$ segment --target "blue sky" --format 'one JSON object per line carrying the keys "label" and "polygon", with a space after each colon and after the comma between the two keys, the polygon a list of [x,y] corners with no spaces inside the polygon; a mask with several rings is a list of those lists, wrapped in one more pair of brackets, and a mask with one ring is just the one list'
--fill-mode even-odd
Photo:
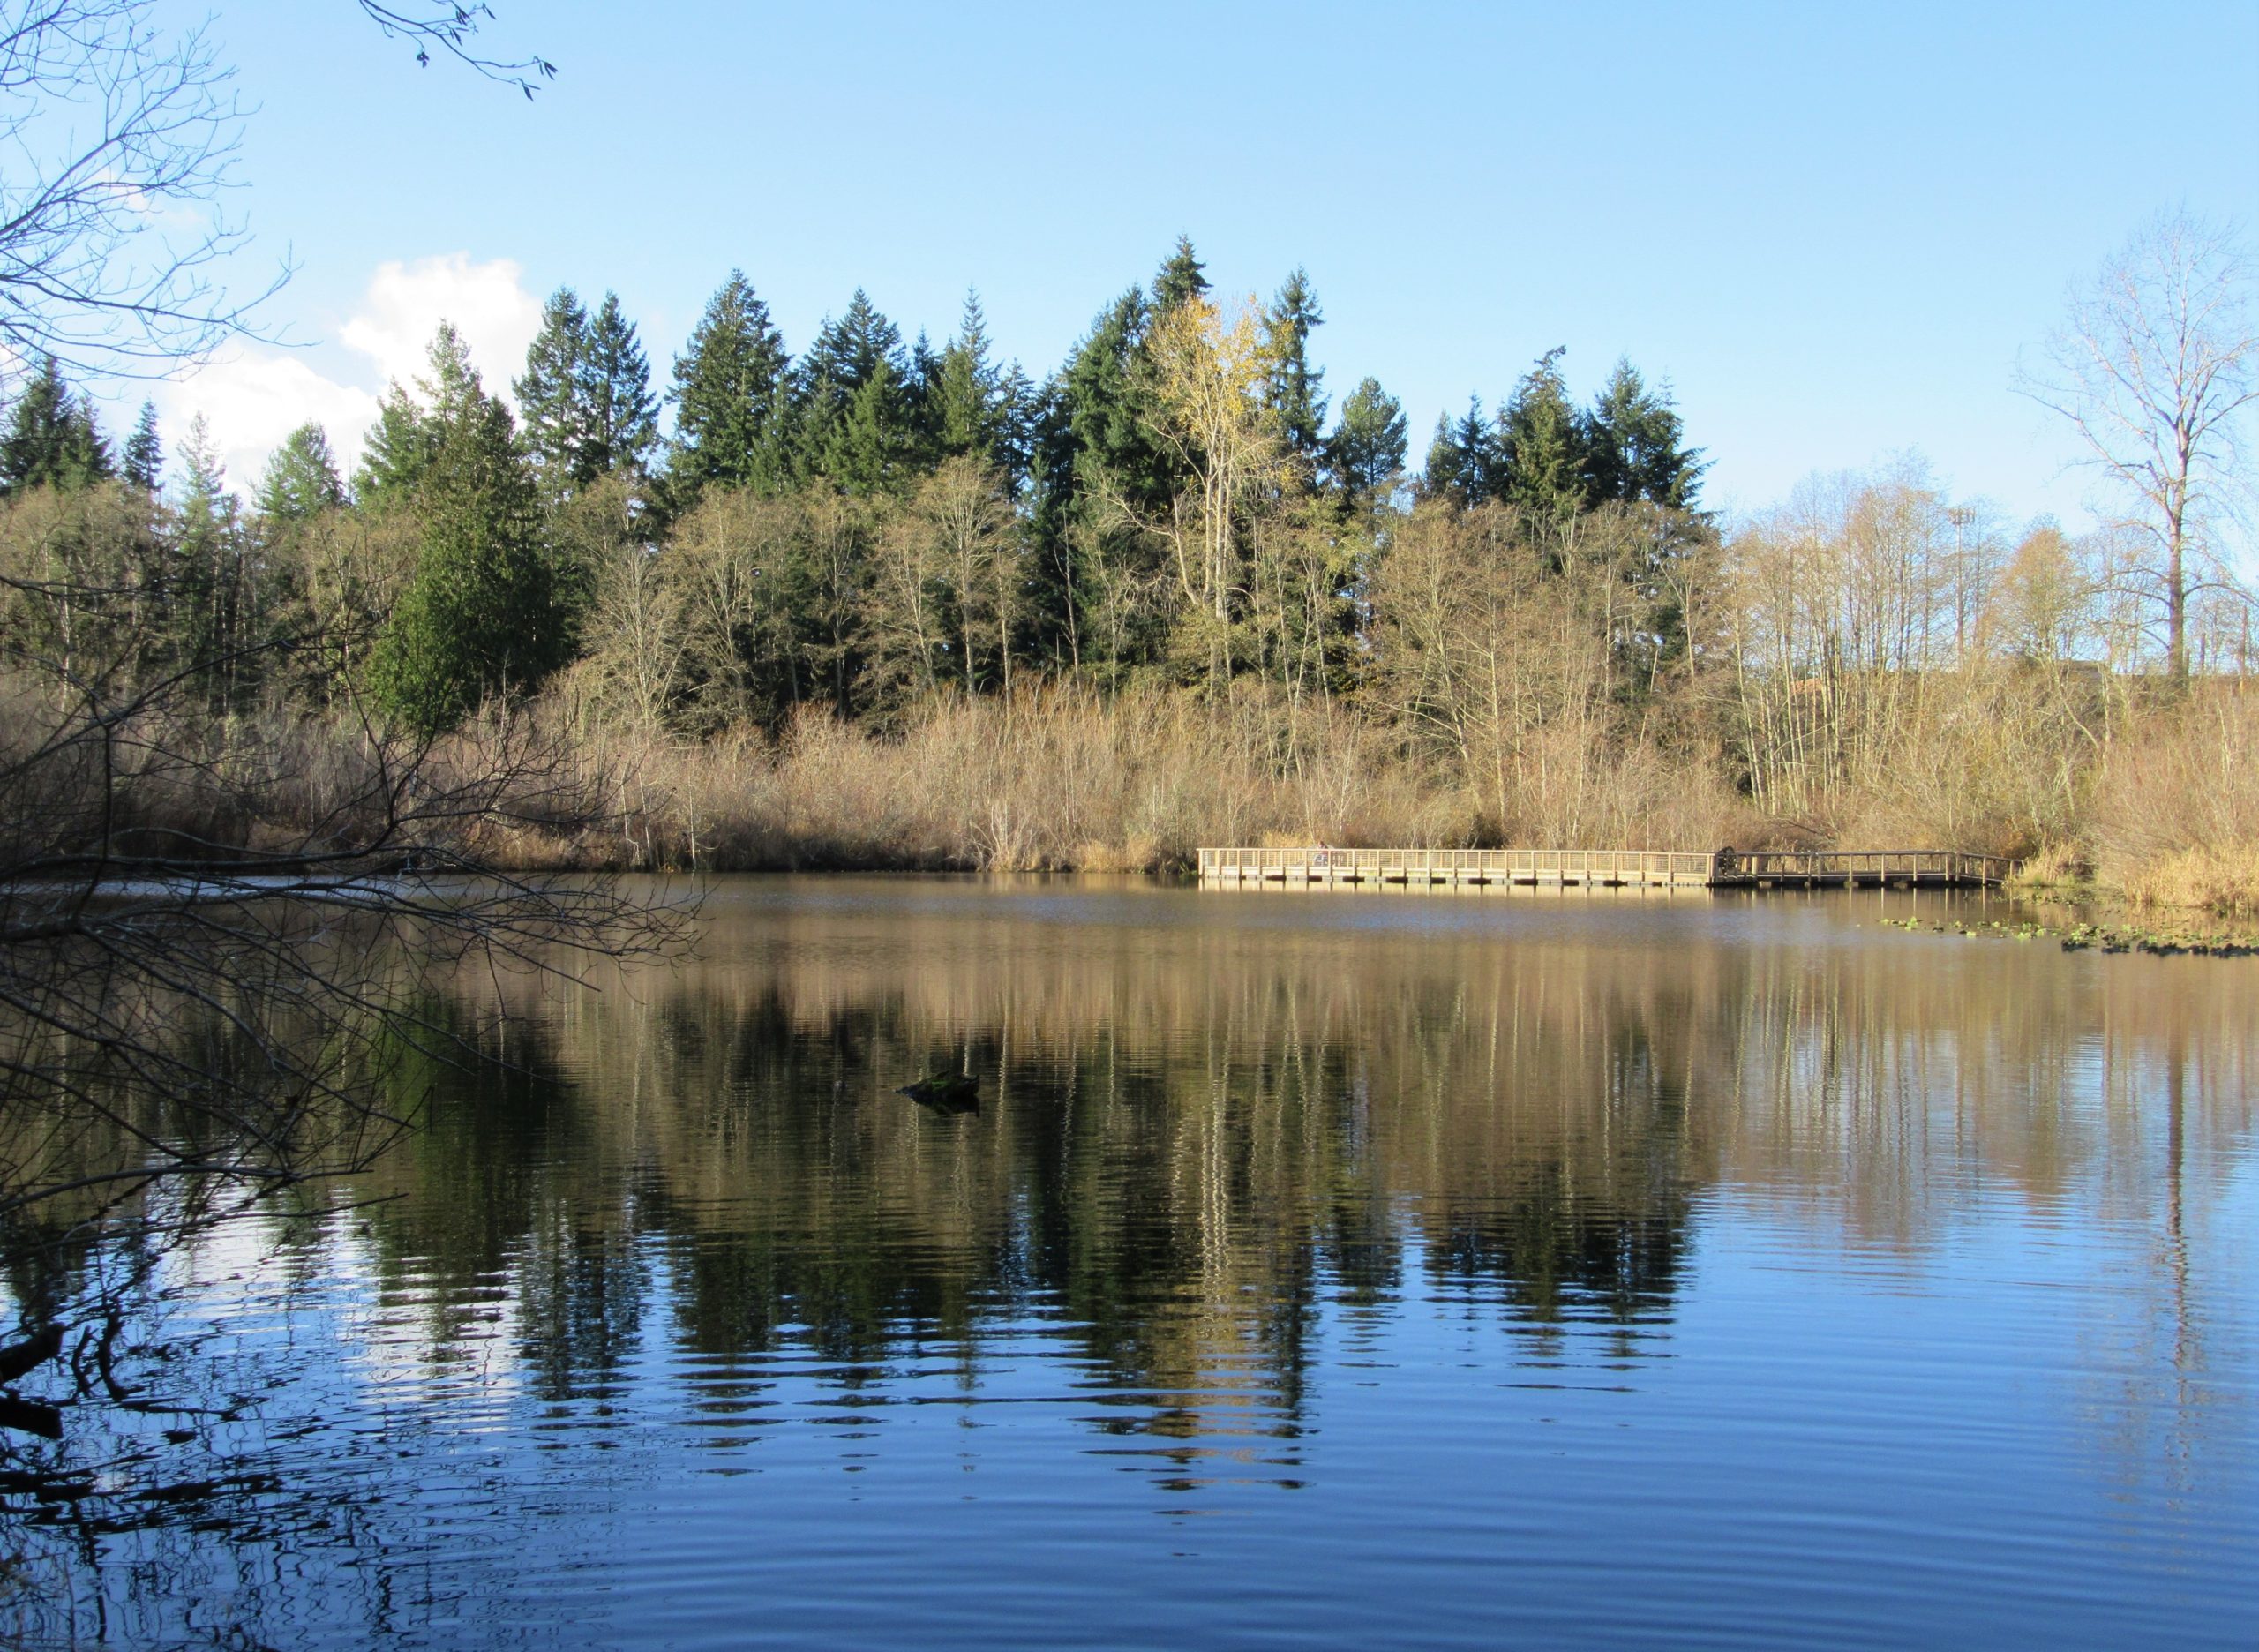
{"label": "blue sky", "polygon": [[268,261],[289,252],[298,270],[268,316],[305,349],[247,352],[159,395],[170,430],[204,406],[242,484],[289,423],[321,416],[344,447],[387,373],[410,365],[439,312],[462,320],[492,383],[514,374],[535,304],[556,284],[619,291],[662,377],[708,296],[732,266],[744,267],[796,349],[859,285],[909,333],[951,331],[966,286],[980,289],[998,344],[1040,376],[1111,297],[1149,274],[1179,230],[1191,235],[1220,290],[1269,294],[1293,266],[1306,266],[1328,316],[1314,343],[1336,398],[1370,372],[1407,403],[1418,454],[1438,412],[1501,395],[1540,351],[1564,344],[1572,387],[1587,394],[1619,354],[1674,385],[1692,438],[1713,455],[1712,504],[1760,507],[1805,477],[1918,448],[1958,492],[2081,519],[2066,434],[2008,388],[2015,363],[2060,316],[2065,290],[2155,212],[2177,205],[2259,229],[2259,3],[1968,5],[822,5],[499,0],[491,48],[555,60],[560,78],[532,101],[379,38],[349,0],[235,0],[215,21],[251,101],[239,199]]}

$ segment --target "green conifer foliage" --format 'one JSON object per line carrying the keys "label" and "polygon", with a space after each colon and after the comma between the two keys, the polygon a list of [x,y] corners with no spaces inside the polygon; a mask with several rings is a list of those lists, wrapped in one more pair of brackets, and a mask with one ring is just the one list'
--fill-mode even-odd
{"label": "green conifer foliage", "polygon": [[992,362],[985,314],[977,294],[968,289],[957,334],[943,349],[938,362],[931,399],[936,449],[941,457],[971,456],[1009,469],[1014,406],[1008,377]]}
{"label": "green conifer foliage", "polygon": [[1306,472],[1313,474],[1323,455],[1326,399],[1322,390],[1323,372],[1310,365],[1308,349],[1310,333],[1325,320],[1305,271],[1298,267],[1291,274],[1264,316],[1269,359],[1263,392],[1265,405],[1291,452],[1302,460]]}
{"label": "green conifer foliage", "polygon": [[146,492],[154,493],[161,485],[164,459],[156,412],[153,403],[144,401],[135,428],[124,450],[122,471],[125,481]]}
{"label": "green conifer foliage", "polygon": [[651,390],[649,362],[634,325],[626,319],[616,294],[607,291],[589,323],[582,365],[582,398],[585,409],[585,439],[575,475],[581,486],[619,469],[643,474],[657,445],[657,399]]}
{"label": "green conifer foliage", "polygon": [[71,491],[114,476],[110,451],[101,433],[91,404],[71,394],[54,357],[46,357],[12,409],[8,432],[0,441],[0,497],[45,484]]}
{"label": "green conifer foliage", "polygon": [[528,350],[524,372],[514,383],[525,450],[542,490],[552,500],[562,499],[589,478],[582,473],[584,452],[589,443],[588,412],[582,394],[589,340],[589,319],[579,298],[569,288],[559,287],[544,304],[541,325]]}
{"label": "green conifer foliage", "polygon": [[410,728],[435,734],[452,727],[490,695],[522,693],[564,662],[571,651],[570,613],[538,534],[541,516],[536,484],[521,455],[508,409],[484,391],[449,330],[444,328],[432,350],[434,404],[424,417],[431,451],[415,488],[422,535],[416,572],[381,636],[371,668],[371,685],[380,702]]}
{"label": "green conifer foliage", "polygon": [[345,503],[345,492],[326,432],[319,423],[309,422],[294,430],[271,455],[262,478],[255,504],[259,514],[271,522],[296,523],[310,521]]}
{"label": "green conifer foliage", "polygon": [[672,371],[677,425],[669,460],[669,483],[677,507],[685,507],[709,484],[747,486],[770,495],[783,492],[792,480],[792,435],[785,382],[789,357],[765,306],[742,274],[733,271],[712,299]]}
{"label": "green conifer foliage", "polygon": [[829,423],[818,459],[819,469],[844,492],[863,497],[887,492],[905,479],[914,456],[915,432],[908,415],[908,394],[892,364],[882,357],[868,379],[853,392],[843,412]]}
{"label": "green conifer foliage", "polygon": [[354,483],[355,496],[364,504],[383,508],[405,503],[416,498],[445,432],[487,398],[469,356],[469,347],[451,323],[441,322],[430,350],[431,376],[417,378],[414,396],[394,381],[380,402],[378,423],[370,431]]}
{"label": "green conifer foliage", "polygon": [[1158,272],[1152,286],[1152,306],[1156,312],[1166,312],[1190,299],[1205,297],[1211,289],[1203,267],[1188,236],[1180,235],[1173,250]]}
{"label": "green conifer foliage", "polygon": [[529,349],[525,373],[514,385],[520,411],[523,443],[544,496],[559,503],[619,467],[641,473],[657,444],[657,400],[650,392],[649,364],[632,324],[626,319],[615,294],[608,292],[592,316],[570,289],[560,288],[545,304],[542,327]]}
{"label": "green conifer foliage", "polygon": [[216,702],[230,700],[251,679],[253,663],[244,651],[258,635],[259,620],[251,564],[243,534],[238,500],[226,487],[224,471],[213,446],[207,419],[199,414],[176,453],[182,479],[180,501],[161,579],[166,616],[178,668],[197,667]]}
{"label": "green conifer foliage", "polygon": [[914,454],[918,446],[917,409],[912,398],[912,364],[903,349],[899,331],[859,289],[839,319],[827,321],[800,362],[797,374],[803,415],[802,439],[816,471],[848,492],[867,494],[885,489]]}
{"label": "green conifer foliage", "polygon": [[1585,420],[1588,491],[1595,500],[1647,501],[1678,510],[1693,510],[1706,466],[1699,451],[1685,447],[1683,424],[1667,388],[1651,392],[1628,360],[1620,360]]}
{"label": "green conifer foliage", "polygon": [[1503,497],[1542,522],[1560,521],[1574,514],[1586,506],[1584,432],[1557,364],[1565,351],[1559,347],[1543,355],[1517,387],[1499,419],[1506,463]]}
{"label": "green conifer foliage", "polygon": [[1407,456],[1407,429],[1401,406],[1372,377],[1367,377],[1342,401],[1338,426],[1327,446],[1327,465],[1335,485],[1353,499],[1369,500],[1385,494],[1402,473]]}
{"label": "green conifer foliage", "polygon": [[1471,397],[1467,412],[1455,423],[1440,417],[1426,458],[1424,484],[1429,492],[1470,508],[1502,495],[1505,464],[1499,431],[1483,414],[1479,397]]}
{"label": "green conifer foliage", "polygon": [[1153,311],[1134,288],[1099,315],[1088,335],[1070,357],[1058,380],[1075,485],[1092,495],[1110,489],[1137,507],[1157,507],[1166,499],[1170,479],[1167,465],[1154,444],[1145,380],[1139,368],[1143,341]]}

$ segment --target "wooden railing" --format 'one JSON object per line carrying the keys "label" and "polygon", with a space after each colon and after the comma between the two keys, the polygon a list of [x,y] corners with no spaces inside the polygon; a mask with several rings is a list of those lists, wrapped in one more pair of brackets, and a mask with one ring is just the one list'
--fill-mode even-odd
{"label": "wooden railing", "polygon": [[2014,873],[2018,863],[2009,858],[1950,851],[1843,852],[1835,851],[1721,852],[1717,856],[1717,883],[1746,885],[1764,882],[1811,882],[1841,886],[1880,885],[1896,882],[1972,886],[1998,885]]}
{"label": "wooden railing", "polygon": [[1710,882],[1715,857],[1702,853],[1645,850],[1407,849],[1345,849],[1310,846],[1277,848],[1204,848],[1198,851],[1198,873],[1205,882],[1295,882],[1359,884],[1496,883],[1702,887]]}
{"label": "wooden railing", "polygon": [[2005,858],[1950,851],[1844,852],[1780,851],[1696,852],[1642,850],[1342,848],[1311,846],[1201,848],[1197,852],[1198,874],[1203,882],[1305,884],[1362,887],[1432,885],[1677,888],[1976,886],[1998,884],[2013,873],[2016,863]]}

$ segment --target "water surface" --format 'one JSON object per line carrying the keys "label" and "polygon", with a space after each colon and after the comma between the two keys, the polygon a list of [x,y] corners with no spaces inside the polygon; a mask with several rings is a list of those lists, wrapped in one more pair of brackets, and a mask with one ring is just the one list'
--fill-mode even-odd
{"label": "water surface", "polygon": [[[749,878],[715,885],[698,962],[580,990],[483,979],[437,1010],[509,1065],[426,1075],[429,1123],[308,1224],[243,1224],[161,1265],[143,1350],[152,1390],[202,1407],[176,1452],[184,1494],[131,1521],[11,1501],[0,1629],[31,1643],[701,1647],[2250,1646],[2259,1627],[2259,964],[2098,954],[1883,929],[1884,916],[2006,912],[1965,897],[1219,894],[1133,883]],[[940,1067],[978,1075],[977,1111],[921,1108],[896,1087]]]}

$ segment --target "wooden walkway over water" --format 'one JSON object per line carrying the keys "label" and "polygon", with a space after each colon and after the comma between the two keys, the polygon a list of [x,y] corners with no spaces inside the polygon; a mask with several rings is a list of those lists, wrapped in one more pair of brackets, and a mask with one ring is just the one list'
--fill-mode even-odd
{"label": "wooden walkway over water", "polygon": [[1588,889],[1734,889],[1980,888],[2000,884],[2017,864],[2005,858],[1945,851],[1859,852],[1722,851],[1714,853],[1628,850],[1345,849],[1312,846],[1273,848],[1203,848],[1198,851],[1198,877],[1205,887]]}

